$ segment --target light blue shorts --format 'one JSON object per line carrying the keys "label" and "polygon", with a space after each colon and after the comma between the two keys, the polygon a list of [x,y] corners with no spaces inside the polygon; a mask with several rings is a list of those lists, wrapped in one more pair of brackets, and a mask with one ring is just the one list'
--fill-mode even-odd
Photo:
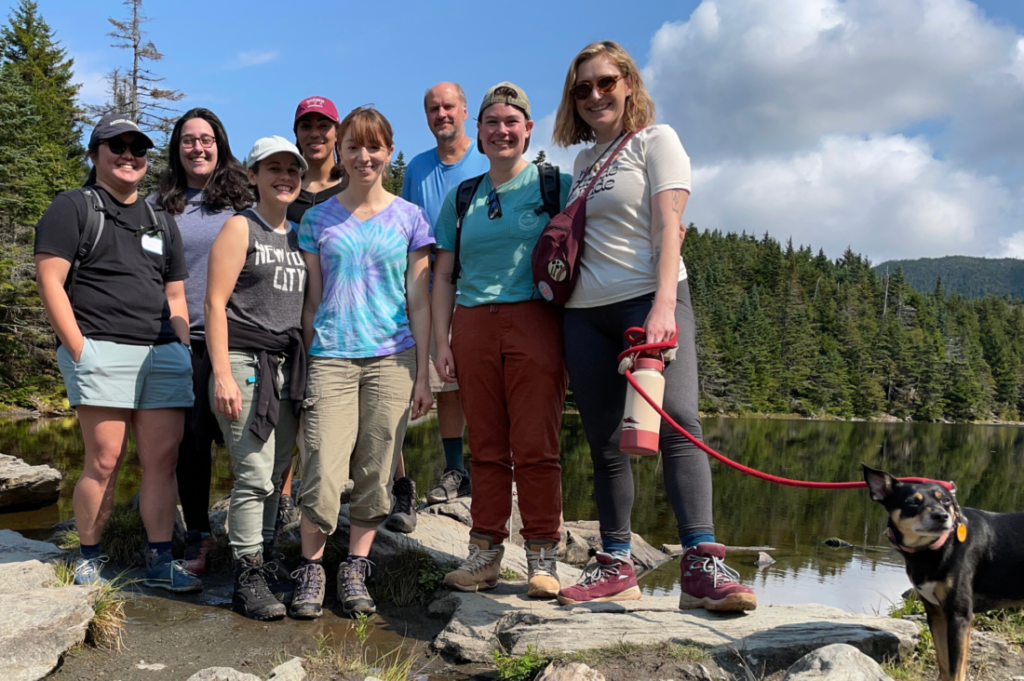
{"label": "light blue shorts", "polygon": [[132,409],[184,408],[193,406],[191,355],[185,346],[177,342],[153,346],[136,346],[86,338],[79,361],[75,364],[66,348],[62,346],[57,351],[58,364],[65,382],[70,406],[91,406]]}

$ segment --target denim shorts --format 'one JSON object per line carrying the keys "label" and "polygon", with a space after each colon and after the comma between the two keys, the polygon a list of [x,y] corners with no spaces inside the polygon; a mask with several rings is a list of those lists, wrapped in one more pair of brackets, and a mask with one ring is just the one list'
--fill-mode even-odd
{"label": "denim shorts", "polygon": [[70,406],[74,407],[78,405],[131,409],[185,408],[193,406],[192,367],[189,351],[185,346],[177,342],[153,346],[137,346],[85,338],[83,347],[78,363],[73,361],[68,350],[62,346],[57,351],[58,364],[65,382]]}

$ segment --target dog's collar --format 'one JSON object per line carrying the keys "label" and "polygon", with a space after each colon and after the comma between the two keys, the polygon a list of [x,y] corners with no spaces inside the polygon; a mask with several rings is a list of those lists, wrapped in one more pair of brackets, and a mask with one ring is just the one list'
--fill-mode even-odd
{"label": "dog's collar", "polygon": [[905,546],[899,543],[896,539],[893,529],[889,526],[888,531],[888,539],[895,549],[903,553],[911,554],[917,552],[928,550],[938,550],[945,544],[953,530],[948,530],[941,535],[933,542],[927,546],[914,548]]}

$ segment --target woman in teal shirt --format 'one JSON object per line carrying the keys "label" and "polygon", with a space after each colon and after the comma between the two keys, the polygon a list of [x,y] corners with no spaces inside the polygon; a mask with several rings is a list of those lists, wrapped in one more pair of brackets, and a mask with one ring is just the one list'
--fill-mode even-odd
{"label": "woman in teal shirt", "polygon": [[[534,245],[551,216],[544,211],[537,166],[524,159],[533,126],[528,98],[519,87],[505,81],[488,90],[478,115],[478,148],[490,159],[489,171],[482,176],[462,223],[459,251],[458,307],[452,312],[457,287],[450,281],[455,262],[457,188],[447,196],[436,224],[437,252],[432,304],[433,327],[437,349],[436,369],[444,381],[458,380],[468,425],[473,470],[472,527],[468,559],[444,578],[447,586],[465,591],[493,588],[497,583],[512,504],[513,465],[521,507],[529,568],[529,596],[553,599],[559,588],[555,561],[561,514],[561,487],[558,434],[567,382],[559,309],[542,300],[534,288],[530,260]],[[559,207],[563,207],[570,188],[571,176],[561,173]]]}

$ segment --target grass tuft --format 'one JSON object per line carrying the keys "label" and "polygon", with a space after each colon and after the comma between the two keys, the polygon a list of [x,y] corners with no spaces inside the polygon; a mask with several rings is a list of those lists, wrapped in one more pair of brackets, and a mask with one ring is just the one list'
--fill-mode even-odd
{"label": "grass tuft", "polygon": [[114,505],[111,515],[103,529],[100,545],[103,553],[107,554],[115,565],[126,566],[135,564],[142,548],[145,533],[141,516],[137,509],[133,508],[129,502],[122,502]]}
{"label": "grass tuft", "polygon": [[[305,651],[306,666],[315,679],[319,674],[330,674],[335,672],[362,677],[372,676],[384,681],[407,681],[414,673],[416,663],[421,649],[417,643],[407,650],[403,645],[383,654],[375,646],[368,646],[364,642],[344,640],[337,642],[331,634],[314,637],[314,646]],[[353,625],[352,629],[359,636],[359,627],[372,618],[366,618]]]}
{"label": "grass tuft", "polygon": [[72,550],[80,547],[80,537],[76,529],[66,529],[57,533],[52,539],[53,543],[59,548],[63,550]]}
{"label": "grass tuft", "polygon": [[378,603],[399,606],[399,607],[427,604],[442,584],[444,576],[447,572],[458,567],[454,562],[440,567],[431,555],[422,550],[408,550],[387,561],[375,566],[367,586],[371,596]]}
{"label": "grass tuft", "polygon": [[518,657],[498,651],[493,651],[493,660],[498,672],[498,678],[502,681],[533,681],[536,677],[550,662],[548,658],[535,650],[533,646],[529,645],[526,652]]}
{"label": "grass tuft", "polygon": [[517,581],[520,577],[518,573],[510,568],[502,567],[500,570],[499,577],[501,580],[508,581]]}
{"label": "grass tuft", "polygon": [[[99,593],[93,606],[94,614],[87,631],[86,642],[94,647],[112,649],[119,651],[124,649],[124,634],[127,618],[124,612],[124,604],[120,592],[122,588],[135,582],[132,580],[126,580],[120,575],[99,586]],[[54,564],[56,587],[74,586],[74,562],[61,560]]]}

